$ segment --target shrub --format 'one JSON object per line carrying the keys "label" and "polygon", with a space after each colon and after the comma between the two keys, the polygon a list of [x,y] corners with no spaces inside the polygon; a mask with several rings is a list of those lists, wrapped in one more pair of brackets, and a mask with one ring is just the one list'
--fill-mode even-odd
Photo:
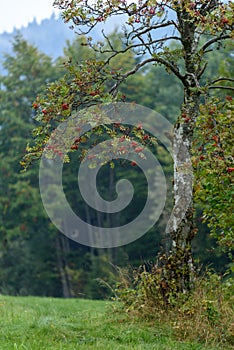
{"label": "shrub", "polygon": [[173,279],[168,283],[162,270],[159,266],[154,266],[151,271],[147,271],[145,267],[143,266],[132,273],[133,278],[128,280],[125,273],[124,278],[117,286],[116,289],[117,300],[119,300],[127,312],[144,318],[166,323],[173,329],[175,336],[181,340],[193,340],[205,342],[223,343],[234,345],[234,323],[233,319],[234,291],[234,278],[225,276],[221,277],[210,271],[201,276],[194,278],[194,282],[193,289],[187,294],[176,292],[173,283]]}

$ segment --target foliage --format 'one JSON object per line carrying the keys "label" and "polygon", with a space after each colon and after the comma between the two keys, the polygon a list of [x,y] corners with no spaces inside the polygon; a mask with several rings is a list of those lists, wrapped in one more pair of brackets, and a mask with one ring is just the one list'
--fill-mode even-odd
{"label": "foliage", "polygon": [[[176,291],[182,290],[185,292],[189,290],[193,270],[191,244],[196,232],[193,222],[192,181],[187,169],[190,168],[190,154],[194,130],[199,112],[198,108],[202,95],[207,95],[210,90],[220,88],[216,83],[225,82],[223,89],[229,88],[226,83],[234,80],[227,77],[213,77],[204,83],[202,79],[207,67],[207,58],[209,54],[219,49],[225,41],[233,37],[233,2],[225,3],[213,0],[203,1],[181,1],[167,0],[163,2],[151,1],[141,1],[130,3],[123,1],[69,1],[57,0],[53,3],[62,10],[65,22],[72,22],[72,26],[78,28],[81,34],[89,34],[100,22],[104,22],[112,16],[126,15],[125,25],[118,45],[108,38],[103,30],[104,42],[94,42],[91,36],[87,36],[86,41],[82,44],[91,48],[96,56],[77,64],[71,61],[66,64],[67,73],[63,78],[47,87],[44,95],[40,96],[35,103],[36,119],[39,123],[38,127],[34,129],[34,140],[27,148],[27,153],[20,164],[26,169],[33,160],[40,158],[48,139],[58,124],[66,120],[74,113],[83,108],[120,99],[125,100],[119,93],[119,86],[130,77],[149,64],[162,65],[168,73],[172,73],[183,86],[183,103],[180,116],[176,120],[173,137],[174,165],[174,206],[172,218],[168,223],[170,230],[172,245],[170,255],[170,267],[175,269],[174,274],[177,286]],[[112,64],[120,57],[124,57],[133,51],[136,57],[131,62],[132,66],[125,70],[117,68]],[[65,162],[70,160],[56,145],[52,144],[47,157],[58,156]],[[97,128],[93,128],[93,132],[99,135],[105,132],[112,138],[116,137],[116,131],[111,128],[104,126]],[[71,148],[74,150],[81,149],[84,139],[79,137]],[[87,115],[85,121],[95,125],[95,120],[90,120]],[[188,149],[188,154],[181,153],[181,147]],[[173,273],[168,272],[168,278],[173,278]],[[123,131],[128,134],[127,128],[123,127]]]}
{"label": "foliage", "polygon": [[[108,37],[103,33],[104,41],[94,42],[91,36],[81,37],[86,54],[78,64],[70,47],[70,59],[65,65],[67,72],[62,78],[48,87],[44,94],[35,101],[36,119],[40,124],[34,131],[34,145],[27,147],[27,153],[22,162],[22,166],[27,168],[32,161],[40,157],[46,142],[58,123],[67,119],[75,110],[95,104],[121,99],[122,95],[117,93],[120,84],[150,63],[161,65],[178,79],[185,89],[190,91],[194,96],[212,87],[215,81],[209,81],[202,87],[194,80],[201,78],[206,69],[206,58],[210,51],[216,50],[216,43],[220,46],[224,41],[232,36],[233,24],[231,15],[232,3],[227,4],[217,3],[213,1],[192,3],[187,3],[179,5],[173,1],[165,1],[166,4],[141,2],[129,4],[124,1],[110,1],[91,4],[87,1],[59,1],[54,1],[54,5],[60,8],[65,22],[71,21],[79,28],[82,35],[89,33],[99,23],[112,16],[127,14],[126,26],[125,30],[118,40],[113,36]],[[181,119],[187,128],[188,122],[193,124],[195,116],[187,116],[187,120]],[[176,35],[161,34],[162,28],[176,32]],[[154,30],[160,32],[160,37],[155,39],[152,33]],[[170,19],[170,10],[177,17],[176,21]],[[196,46],[194,52],[189,53],[193,41]],[[209,34],[211,38],[204,42],[205,33]],[[191,30],[191,38],[186,36],[187,30]],[[118,59],[131,62],[128,66]],[[151,58],[145,58],[146,51]],[[135,53],[135,61],[131,54]],[[183,107],[184,113],[188,106]]]}
{"label": "foliage", "polygon": [[197,277],[192,291],[190,295],[186,295],[182,293],[177,293],[175,299],[175,290],[176,286],[171,279],[171,285],[167,285],[167,280],[164,279],[163,271],[161,265],[154,265],[150,271],[147,271],[144,266],[135,271],[133,281],[125,273],[121,273],[122,281],[116,288],[117,299],[123,303],[125,311],[138,317],[145,319],[150,319],[155,322],[166,323],[173,328],[177,337],[182,340],[186,339],[203,341],[207,343],[218,343],[222,346],[234,345],[233,321],[232,317],[233,311],[233,299],[234,283],[233,278],[221,277],[211,272],[207,272],[203,277]]}
{"label": "foliage", "polygon": [[[26,169],[33,160],[39,159],[44,149],[45,143],[58,124],[66,120],[75,112],[85,107],[89,107],[98,103],[105,103],[113,101],[113,97],[109,94],[109,90],[114,80],[118,78],[120,70],[127,70],[129,66],[132,66],[135,60],[131,51],[122,56],[121,60],[115,60],[107,65],[104,60],[106,55],[102,54],[94,54],[93,50],[85,45],[85,38],[81,37],[71,45],[64,49],[67,57],[67,61],[63,63],[65,72],[64,76],[48,85],[43,94],[39,95],[33,105],[35,110],[35,120],[39,123],[33,131],[34,140],[28,145],[26,154],[21,162],[22,167]],[[74,147],[67,149],[68,153],[78,149],[80,143],[84,151],[83,157],[85,153],[85,143],[92,139],[88,133],[83,138],[77,138]],[[119,47],[120,43],[117,35],[112,34],[107,42],[114,46]],[[125,100],[126,96],[119,92],[114,99],[120,99]],[[104,128],[110,134],[116,133],[116,129]],[[54,155],[62,156],[60,150],[55,147]],[[94,134],[100,135],[100,128],[94,128]],[[64,161],[70,161],[66,156]]]}
{"label": "foliage", "polygon": [[[71,295],[89,298],[106,298],[110,294],[107,285],[112,284],[115,277],[109,262],[123,266],[129,263],[135,266],[153,260],[159,249],[162,234],[162,227],[156,226],[142,238],[124,248],[114,249],[107,252],[93,250],[63,239],[49,223],[42,208],[37,183],[38,168],[35,163],[25,174],[20,174],[19,159],[23,157],[25,141],[30,138],[31,129],[36,126],[39,133],[38,142],[40,154],[43,143],[43,127],[48,128],[49,132],[72,112],[81,107],[79,97],[80,90],[70,98],[63,90],[61,85],[70,86],[72,79],[79,80],[83,65],[88,69],[84,61],[89,58],[89,63],[96,58],[101,65],[109,55],[108,39],[118,50],[125,46],[124,38],[117,33],[104,41],[103,54],[91,49],[83,36],[73,43],[68,43],[65,53],[67,60],[65,65],[66,79],[58,77],[65,71],[61,68],[64,57],[53,66],[50,59],[18,36],[13,44],[13,54],[5,56],[5,69],[9,74],[1,77],[1,103],[2,109],[0,113],[1,127],[1,156],[0,161],[1,169],[0,206],[1,204],[0,269],[1,293],[26,295],[31,294],[62,296],[61,274],[65,274],[70,282]],[[142,69],[127,78],[118,89],[118,98],[129,101],[136,101],[157,110],[173,121],[179,113],[182,96],[182,84],[160,66],[147,65],[147,69]],[[138,168],[126,165],[122,168],[115,165],[115,174],[113,178],[113,169],[107,166],[102,169],[100,185],[103,196],[108,199],[115,194],[115,181],[127,171],[128,177],[136,188],[136,200],[130,208],[116,218],[103,216],[102,220],[105,225],[115,225],[117,220],[122,223],[133,217],[135,212],[140,209],[145,193],[143,177]],[[108,92],[119,79],[136,64],[141,61],[130,49],[125,55],[113,57],[107,70],[103,90],[103,96],[112,99]],[[202,84],[206,85],[218,71],[219,76],[229,76],[232,68],[231,52],[232,48],[231,43],[225,50],[221,47],[217,55],[209,56],[207,70]],[[89,144],[84,142],[79,145],[75,144],[71,158],[72,171],[64,166],[66,192],[73,208],[77,208],[76,184],[75,163],[77,163],[77,154],[81,148],[85,150]],[[212,261],[217,268],[217,254],[205,251],[202,238],[197,241],[198,251],[203,260]],[[168,155],[157,145],[153,145],[167,175],[172,175],[172,170],[167,161]],[[101,219],[84,205],[81,210],[85,220],[89,215],[94,223]],[[87,95],[87,104],[98,102],[101,95]],[[64,270],[59,271],[57,256],[60,256],[64,264]],[[43,86],[50,81],[47,91],[54,94],[46,95]],[[57,241],[61,241],[61,250],[58,255],[56,247]],[[225,265],[221,256],[218,261],[220,265]],[[224,238],[225,245],[230,247],[231,243]],[[214,88],[213,92],[220,94],[220,90]],[[84,102],[88,86],[82,98]],[[52,115],[51,124],[46,122]],[[225,213],[227,208],[219,207]],[[225,172],[229,179],[232,174]],[[204,237],[208,231],[205,226]],[[62,246],[67,246],[67,250],[63,250]],[[95,75],[90,74],[91,80]],[[54,111],[59,115],[53,116]],[[200,131],[205,132],[201,126]],[[231,216],[225,218],[231,220]]]}
{"label": "foliage", "polygon": [[196,180],[195,191],[197,201],[203,202],[204,208],[203,219],[207,222],[213,236],[215,236],[221,245],[229,249],[233,249],[234,241],[234,231],[233,196],[234,192],[233,187],[234,183],[233,180],[234,164],[232,156],[234,152],[232,137],[233,137],[234,109],[233,98],[230,96],[226,96],[226,101],[221,101],[216,98],[201,106],[200,115],[197,122],[197,131],[194,140],[194,161]]}
{"label": "foliage", "polygon": [[0,289],[1,293],[18,294],[22,295],[29,294],[55,295],[59,285],[56,267],[56,258],[53,253],[54,236],[41,203],[38,185],[38,168],[33,166],[27,174],[20,174],[20,167],[19,162],[24,153],[25,141],[30,138],[31,132],[34,126],[33,115],[31,105],[34,98],[44,87],[45,81],[49,82],[57,74],[49,57],[39,51],[33,46],[28,44],[21,36],[17,34],[12,46],[13,52],[5,56],[3,64],[6,74],[0,77],[1,88],[0,93],[1,104],[0,121],[0,170],[1,174],[0,189],[0,206],[1,210],[0,223],[1,236],[0,249],[0,276],[1,284]]}

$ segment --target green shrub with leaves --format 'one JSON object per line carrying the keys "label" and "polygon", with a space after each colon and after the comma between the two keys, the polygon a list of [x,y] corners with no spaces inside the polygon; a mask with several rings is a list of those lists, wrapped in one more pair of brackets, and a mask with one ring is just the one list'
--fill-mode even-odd
{"label": "green shrub with leaves", "polygon": [[234,113],[234,102],[232,96],[226,96],[225,101],[215,98],[200,107],[200,115],[197,122],[196,135],[194,139],[194,152],[195,182],[195,189],[196,201],[202,203],[204,209],[203,218],[207,223],[210,229],[211,234],[216,238],[223,248],[232,251],[234,244],[234,216],[233,205],[234,183],[234,161],[233,157],[234,151],[233,139]]}

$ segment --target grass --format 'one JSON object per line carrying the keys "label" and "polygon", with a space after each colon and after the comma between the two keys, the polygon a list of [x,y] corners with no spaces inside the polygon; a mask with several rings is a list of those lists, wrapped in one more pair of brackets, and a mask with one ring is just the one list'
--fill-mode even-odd
{"label": "grass", "polygon": [[18,297],[0,296],[0,350],[75,350],[79,349],[108,350],[141,350],[145,349],[172,350],[218,350],[223,349],[227,350],[232,348],[225,348],[193,342],[180,342],[175,340],[172,330],[165,324],[158,324],[154,321],[148,322],[114,311],[112,302],[84,300],[80,299],[64,299],[29,297]]}

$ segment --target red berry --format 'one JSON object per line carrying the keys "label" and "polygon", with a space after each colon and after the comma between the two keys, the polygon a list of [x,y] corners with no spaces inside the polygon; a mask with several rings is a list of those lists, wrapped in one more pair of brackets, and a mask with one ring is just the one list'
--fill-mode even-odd
{"label": "red berry", "polygon": [[132,161],[131,164],[131,166],[136,166],[138,164],[134,161]]}
{"label": "red berry", "polygon": [[213,137],[212,135],[212,139],[217,142],[218,142],[218,137],[219,136],[215,135]]}
{"label": "red berry", "polygon": [[96,96],[97,94],[97,92],[93,91],[91,92],[90,93],[91,96]]}
{"label": "red berry", "polygon": [[33,103],[33,107],[34,109],[38,109],[39,105],[37,103]]}
{"label": "red berry", "polygon": [[43,109],[42,112],[45,116],[47,114],[47,110],[45,109]]}
{"label": "red berry", "polygon": [[225,17],[224,18],[223,17],[221,21],[223,24],[227,24],[229,22],[227,18]]}
{"label": "red berry", "polygon": [[63,103],[62,105],[62,109],[65,110],[69,109],[69,105],[67,103]]}
{"label": "red berry", "polygon": [[134,141],[131,142],[132,147],[137,147],[138,143]]}
{"label": "red berry", "polygon": [[126,151],[126,147],[124,146],[123,146],[119,148],[119,152],[125,152]]}
{"label": "red berry", "polygon": [[71,148],[73,150],[77,150],[78,149],[78,145],[72,145]]}
{"label": "red berry", "polygon": [[90,160],[96,157],[95,155],[88,155],[87,159],[88,158]]}
{"label": "red berry", "polygon": [[230,173],[234,171],[234,168],[232,167],[228,167],[230,168],[227,168],[228,173]]}
{"label": "red berry", "polygon": [[136,149],[135,147],[135,152],[138,153],[142,151],[143,149],[143,147],[137,147]]}
{"label": "red berry", "polygon": [[22,231],[26,231],[26,225],[25,224],[21,224],[20,227],[21,232]]}

